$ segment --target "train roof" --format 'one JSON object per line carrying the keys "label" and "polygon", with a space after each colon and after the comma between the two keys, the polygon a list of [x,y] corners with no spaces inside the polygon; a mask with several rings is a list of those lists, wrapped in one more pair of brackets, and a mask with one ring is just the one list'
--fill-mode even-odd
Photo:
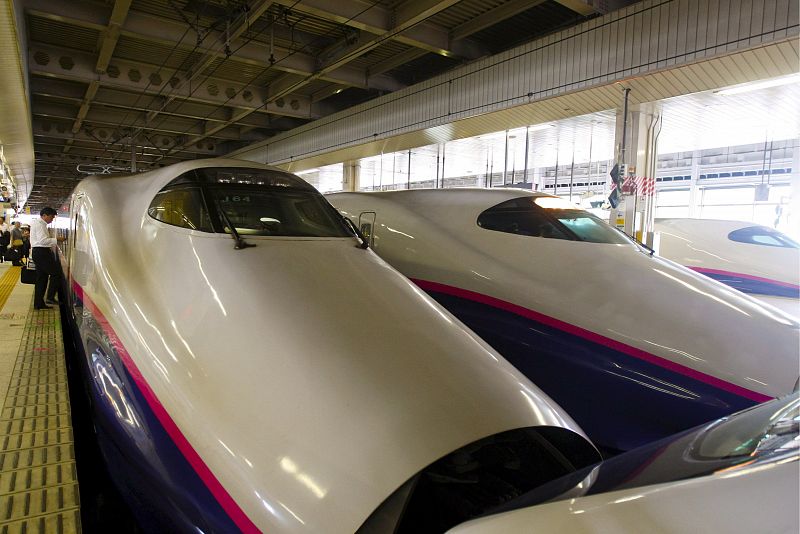
{"label": "train roof", "polygon": [[[186,161],[165,167],[151,170],[141,173],[121,175],[90,175],[88,179],[106,180],[110,179],[121,180],[128,180],[128,179],[140,181],[149,179],[155,182],[162,182],[162,187],[171,180],[191,170],[195,169],[219,167],[230,167],[249,168],[274,171],[283,173],[294,177],[294,175],[280,168],[256,162],[229,158],[209,158]],[[301,181],[302,179],[295,177]]]}
{"label": "train roof", "polygon": [[332,199],[337,198],[358,198],[364,207],[370,204],[369,200],[383,201],[400,206],[404,209],[431,217],[435,214],[436,218],[451,220],[475,219],[478,215],[487,209],[509,200],[527,196],[532,198],[552,196],[542,193],[510,188],[459,188],[457,189],[422,189],[360,193],[336,193],[329,195]]}

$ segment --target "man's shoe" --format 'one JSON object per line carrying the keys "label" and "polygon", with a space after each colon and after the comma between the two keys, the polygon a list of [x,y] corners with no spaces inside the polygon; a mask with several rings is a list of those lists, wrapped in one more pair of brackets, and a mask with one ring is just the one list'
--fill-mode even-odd
{"label": "man's shoe", "polygon": [[47,299],[46,298],[45,303],[49,305],[56,306],[59,304],[59,301],[55,299]]}
{"label": "man's shoe", "polygon": [[45,305],[34,305],[34,309],[38,310],[47,309],[51,309],[51,306]]}

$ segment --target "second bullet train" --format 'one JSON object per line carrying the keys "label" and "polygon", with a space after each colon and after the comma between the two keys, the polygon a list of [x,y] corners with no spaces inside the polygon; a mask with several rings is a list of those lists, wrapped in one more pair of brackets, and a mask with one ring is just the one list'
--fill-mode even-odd
{"label": "second bullet train", "polygon": [[94,176],[81,181],[70,199],[70,233],[60,258],[68,282],[65,310],[79,349],[101,449],[115,481],[146,532],[379,532],[402,516],[405,532],[443,531],[542,484],[599,460],[599,454],[571,418],[538,388],[439,305],[357,240],[356,234],[317,191],[297,177],[275,168],[234,160],[198,160],[128,177]]}
{"label": "second bullet train", "polygon": [[450,310],[567,410],[597,445],[614,454],[792,391],[800,374],[798,354],[798,323],[788,316],[744,294],[651,253],[599,219],[557,197],[511,189],[462,189],[329,194],[331,203],[359,226],[377,253]]}

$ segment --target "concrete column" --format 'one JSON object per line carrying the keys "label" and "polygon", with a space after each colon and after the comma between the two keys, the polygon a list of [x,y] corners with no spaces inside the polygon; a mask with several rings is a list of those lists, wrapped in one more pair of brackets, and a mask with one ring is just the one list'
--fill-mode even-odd
{"label": "concrete column", "polygon": [[688,216],[691,218],[695,218],[700,217],[700,208],[701,192],[699,186],[699,170],[702,152],[699,150],[694,150],[692,156],[691,173]]}
{"label": "concrete column", "polygon": [[[657,106],[633,104],[629,102],[627,117],[625,117],[623,105],[618,106],[615,133],[615,143],[616,163],[627,165],[627,175],[623,177],[623,181],[628,178],[639,178],[640,187],[644,182],[643,178],[655,178],[657,154],[657,137],[660,130],[660,114]],[[642,187],[636,190],[632,187],[622,187],[620,203],[616,210],[612,210],[610,222],[630,235],[644,242],[652,242],[652,234],[654,211],[654,197],[650,195],[643,195]]]}
{"label": "concrete column", "polygon": [[360,160],[351,160],[343,163],[343,191],[350,192],[357,192],[360,187]]}
{"label": "concrete column", "polygon": [[789,215],[787,229],[792,229],[788,234],[795,239],[800,239],[800,210],[800,139],[794,139],[792,145],[792,163],[791,186],[791,199],[789,207],[790,210]]}
{"label": "concrete column", "polygon": [[532,183],[532,191],[544,191],[544,188],[542,174],[542,167],[536,167],[529,171],[529,179]]}

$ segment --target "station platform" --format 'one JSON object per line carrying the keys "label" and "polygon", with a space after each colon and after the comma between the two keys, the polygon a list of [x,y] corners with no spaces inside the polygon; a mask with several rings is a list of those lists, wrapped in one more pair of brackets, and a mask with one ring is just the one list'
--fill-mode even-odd
{"label": "station platform", "polygon": [[58,307],[47,310],[33,310],[33,285],[20,284],[20,269],[7,262],[0,265],[0,532],[4,534],[27,533],[81,533],[79,494],[68,384],[60,314]]}

